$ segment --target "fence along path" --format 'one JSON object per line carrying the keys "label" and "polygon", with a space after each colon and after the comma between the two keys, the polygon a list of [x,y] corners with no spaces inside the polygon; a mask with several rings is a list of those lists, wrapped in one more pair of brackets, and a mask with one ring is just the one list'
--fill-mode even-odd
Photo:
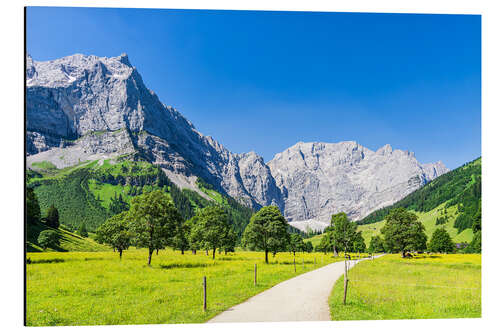
{"label": "fence along path", "polygon": [[[292,321],[330,321],[330,315],[328,298],[336,280],[342,276],[344,272],[344,261],[333,263],[282,282],[271,288],[251,298],[244,302],[225,311],[208,321],[209,323],[226,322],[269,322]],[[369,258],[357,260],[349,260],[349,267],[351,268],[358,262]]]}

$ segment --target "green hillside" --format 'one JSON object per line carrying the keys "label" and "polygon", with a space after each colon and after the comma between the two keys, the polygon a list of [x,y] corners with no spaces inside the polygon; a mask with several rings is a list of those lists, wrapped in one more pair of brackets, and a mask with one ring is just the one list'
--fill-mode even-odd
{"label": "green hillside", "polygon": [[44,162],[34,163],[31,169],[27,170],[28,181],[27,186],[33,188],[40,204],[41,213],[43,217],[52,203],[59,210],[60,222],[74,231],[83,223],[89,231],[93,231],[108,218],[128,208],[133,197],[158,189],[162,190],[169,194],[176,207],[185,219],[191,218],[195,213],[197,209],[216,204],[221,205],[228,213],[236,231],[240,235],[248,223],[253,211],[230,197],[217,192],[200,179],[199,184],[200,188],[215,200],[207,200],[194,191],[178,188],[165,174],[160,168],[148,162],[130,160],[131,156],[123,156],[120,158],[101,161],[88,161],[75,166],[63,169],[57,169],[51,162]]}
{"label": "green hillside", "polygon": [[27,234],[27,252],[42,252],[43,250],[39,245],[37,240],[40,233],[45,230],[53,230],[57,232],[60,244],[59,248],[50,248],[45,251],[59,251],[64,252],[68,251],[91,252],[104,251],[111,250],[107,246],[99,244],[90,238],[85,238],[62,228],[54,229],[49,227],[42,223],[36,223],[28,225]]}
{"label": "green hillside", "polygon": [[[439,227],[444,227],[450,235],[455,243],[471,242],[473,237],[473,233],[471,228],[468,228],[461,231],[457,228],[454,227],[455,222],[460,213],[457,209],[457,205],[445,208],[446,204],[442,204],[431,211],[425,213],[412,211],[418,216],[420,221],[424,224],[426,233],[429,239],[430,239],[435,229]],[[372,236],[379,235],[381,229],[385,223],[385,220],[376,223],[361,225],[357,229],[361,231],[367,245],[368,246]],[[443,224],[436,225],[436,220],[439,218],[444,218],[448,216],[448,221]]]}

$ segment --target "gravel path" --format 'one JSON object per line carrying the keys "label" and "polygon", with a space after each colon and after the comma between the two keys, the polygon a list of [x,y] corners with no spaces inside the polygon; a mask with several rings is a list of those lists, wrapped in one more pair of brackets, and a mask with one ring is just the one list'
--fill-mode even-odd
{"label": "gravel path", "polygon": [[[208,321],[209,323],[226,322],[270,322],[293,321],[330,321],[330,315],[328,299],[334,284],[338,278],[342,276],[344,272],[344,261],[340,261],[303,274],[283,282],[251,298],[244,302],[225,311]],[[348,262],[351,269],[358,261],[352,260]]]}

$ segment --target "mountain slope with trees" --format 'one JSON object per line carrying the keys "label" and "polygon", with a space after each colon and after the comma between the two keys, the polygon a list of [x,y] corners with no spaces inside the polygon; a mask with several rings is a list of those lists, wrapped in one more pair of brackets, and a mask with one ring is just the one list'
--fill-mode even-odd
{"label": "mountain slope with trees", "polygon": [[86,162],[74,167],[59,169],[49,162],[37,163],[27,170],[27,187],[36,195],[40,208],[39,215],[46,216],[51,206],[57,207],[60,221],[72,231],[76,231],[81,228],[93,232],[109,218],[123,211],[128,210],[132,199],[142,194],[157,190],[161,190],[169,195],[180,214],[186,220],[194,216],[198,209],[217,204],[224,208],[237,234],[241,235],[253,212],[251,208],[243,205],[234,199],[212,189],[208,191],[201,185],[205,182],[200,181],[199,185],[202,190],[207,191],[213,200],[209,200],[194,191],[177,187],[165,174],[160,168],[146,161],[135,161],[129,156],[123,158]]}
{"label": "mountain slope with trees", "polygon": [[437,224],[443,224],[450,218],[446,213],[449,208],[456,206],[458,214],[455,219],[453,226],[458,229],[459,233],[466,229],[472,228],[475,215],[480,214],[481,200],[481,158],[479,158],[462,166],[437,178],[393,205],[376,211],[356,223],[363,225],[382,221],[392,208],[402,207],[420,213],[426,213],[431,211],[442,205],[445,213],[441,219],[437,221]]}

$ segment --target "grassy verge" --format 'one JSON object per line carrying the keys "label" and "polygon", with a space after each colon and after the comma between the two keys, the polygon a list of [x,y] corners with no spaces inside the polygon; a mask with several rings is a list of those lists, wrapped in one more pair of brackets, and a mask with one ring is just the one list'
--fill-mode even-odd
{"label": "grassy verge", "polygon": [[[131,250],[125,252],[121,262],[117,253],[109,252],[85,253],[81,252],[63,253],[29,253],[32,264],[27,265],[27,326],[130,324],[181,323],[197,323],[204,322],[217,314],[282,281],[327,264],[342,259],[322,254],[296,254],[297,272],[294,272],[293,255],[286,253],[278,253],[267,266],[263,261],[265,254],[257,252],[239,252],[226,255],[217,255],[215,261],[201,252],[196,255],[189,253],[182,255],[171,250],[164,250],[154,256],[151,267],[146,266],[147,250]],[[202,276],[207,276],[208,310],[203,312]],[[258,286],[253,285],[254,264],[258,265]]]}
{"label": "grassy verge", "polygon": [[343,277],[336,282],[329,299],[329,303],[332,320],[410,319],[443,318],[475,318],[481,316],[481,255],[473,254],[425,255],[419,256],[413,259],[403,259],[397,254],[384,256],[374,261],[367,260],[360,263],[350,270],[348,296],[346,305],[342,305],[343,287]]}

